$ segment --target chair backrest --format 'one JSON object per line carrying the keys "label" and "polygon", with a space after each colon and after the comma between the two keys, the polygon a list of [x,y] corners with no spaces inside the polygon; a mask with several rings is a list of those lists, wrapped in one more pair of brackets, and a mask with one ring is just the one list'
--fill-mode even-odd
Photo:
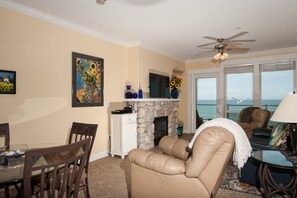
{"label": "chair backrest", "polygon": [[270,117],[270,111],[256,107],[247,107],[241,110],[238,122],[252,123],[255,126],[253,127],[262,128],[266,128]]}
{"label": "chair backrest", "polygon": [[9,127],[9,123],[1,123],[0,126],[0,137],[4,137],[4,146],[8,146],[10,143],[10,134]]}
{"label": "chair backrest", "polygon": [[226,129],[221,127],[208,127],[201,132],[197,137],[193,145],[192,151],[192,155],[188,159],[186,163],[186,176],[192,178],[198,177],[202,182],[207,189],[215,195],[219,187],[220,182],[222,178],[229,161],[230,157],[232,156],[234,145],[235,140],[233,134]]}
{"label": "chair backrest", "polygon": [[204,123],[203,120],[199,115],[198,110],[196,110],[196,129],[200,127],[199,126],[203,124]]}
{"label": "chair backrest", "polygon": [[269,121],[270,115],[270,111],[263,109],[255,109],[252,113],[252,122],[253,122],[255,127],[258,128],[267,128],[268,123]]}
{"label": "chair backrest", "polygon": [[92,149],[94,142],[97,130],[98,125],[96,124],[89,124],[83,123],[73,122],[69,137],[68,142],[69,144],[75,142],[80,141],[87,138],[91,138],[90,148],[89,151],[87,161],[87,166],[89,161],[89,160]]}
{"label": "chair backrest", "polygon": [[[49,197],[53,198],[57,197],[62,198],[67,197],[77,197],[82,174],[84,167],[79,164],[86,164],[87,157],[88,151],[90,147],[90,138],[78,142],[61,146],[36,149],[28,150],[25,155],[25,160],[23,181],[24,193],[24,197],[30,197],[34,194],[42,198],[45,197]],[[38,192],[31,192],[34,188],[33,184],[38,184],[39,188]]]}

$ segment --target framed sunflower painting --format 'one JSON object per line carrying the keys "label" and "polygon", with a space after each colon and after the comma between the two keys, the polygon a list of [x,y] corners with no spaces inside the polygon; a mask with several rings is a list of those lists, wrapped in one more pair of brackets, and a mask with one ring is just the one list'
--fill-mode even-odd
{"label": "framed sunflower painting", "polygon": [[15,71],[1,70],[0,71],[0,94],[16,94],[16,73]]}
{"label": "framed sunflower painting", "polygon": [[103,106],[103,83],[104,75],[103,71],[104,65],[104,59],[86,55],[77,53],[72,51],[72,107],[100,106]]}

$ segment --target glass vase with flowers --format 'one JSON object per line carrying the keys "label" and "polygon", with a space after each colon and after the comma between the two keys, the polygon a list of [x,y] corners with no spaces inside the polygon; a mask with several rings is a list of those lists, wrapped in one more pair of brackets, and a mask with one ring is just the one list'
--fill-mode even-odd
{"label": "glass vase with flowers", "polygon": [[171,95],[172,98],[178,98],[180,90],[180,89],[182,82],[182,78],[174,74],[171,77],[170,81]]}

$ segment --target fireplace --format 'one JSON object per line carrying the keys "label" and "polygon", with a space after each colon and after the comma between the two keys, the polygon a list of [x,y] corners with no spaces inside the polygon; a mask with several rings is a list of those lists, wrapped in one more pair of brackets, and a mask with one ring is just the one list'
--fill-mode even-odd
{"label": "fireplace", "polygon": [[155,117],[154,120],[154,144],[156,147],[159,143],[162,137],[166,136],[167,134],[168,136],[168,116],[163,116],[161,117]]}
{"label": "fireplace", "polygon": [[143,98],[141,99],[124,99],[127,101],[128,105],[132,105],[133,109],[133,113],[137,113],[137,140],[138,148],[145,150],[153,149],[155,145],[154,138],[154,133],[155,129],[154,118],[158,117],[167,116],[168,127],[167,130],[168,136],[177,136],[178,120],[178,105],[179,99],[169,99]]}

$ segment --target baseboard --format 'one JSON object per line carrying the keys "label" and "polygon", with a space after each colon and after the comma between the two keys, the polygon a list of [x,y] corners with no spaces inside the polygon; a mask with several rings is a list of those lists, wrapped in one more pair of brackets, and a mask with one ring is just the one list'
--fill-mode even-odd
{"label": "baseboard", "polygon": [[109,156],[109,151],[107,150],[104,151],[94,154],[93,153],[90,157],[90,162],[103,158]]}

